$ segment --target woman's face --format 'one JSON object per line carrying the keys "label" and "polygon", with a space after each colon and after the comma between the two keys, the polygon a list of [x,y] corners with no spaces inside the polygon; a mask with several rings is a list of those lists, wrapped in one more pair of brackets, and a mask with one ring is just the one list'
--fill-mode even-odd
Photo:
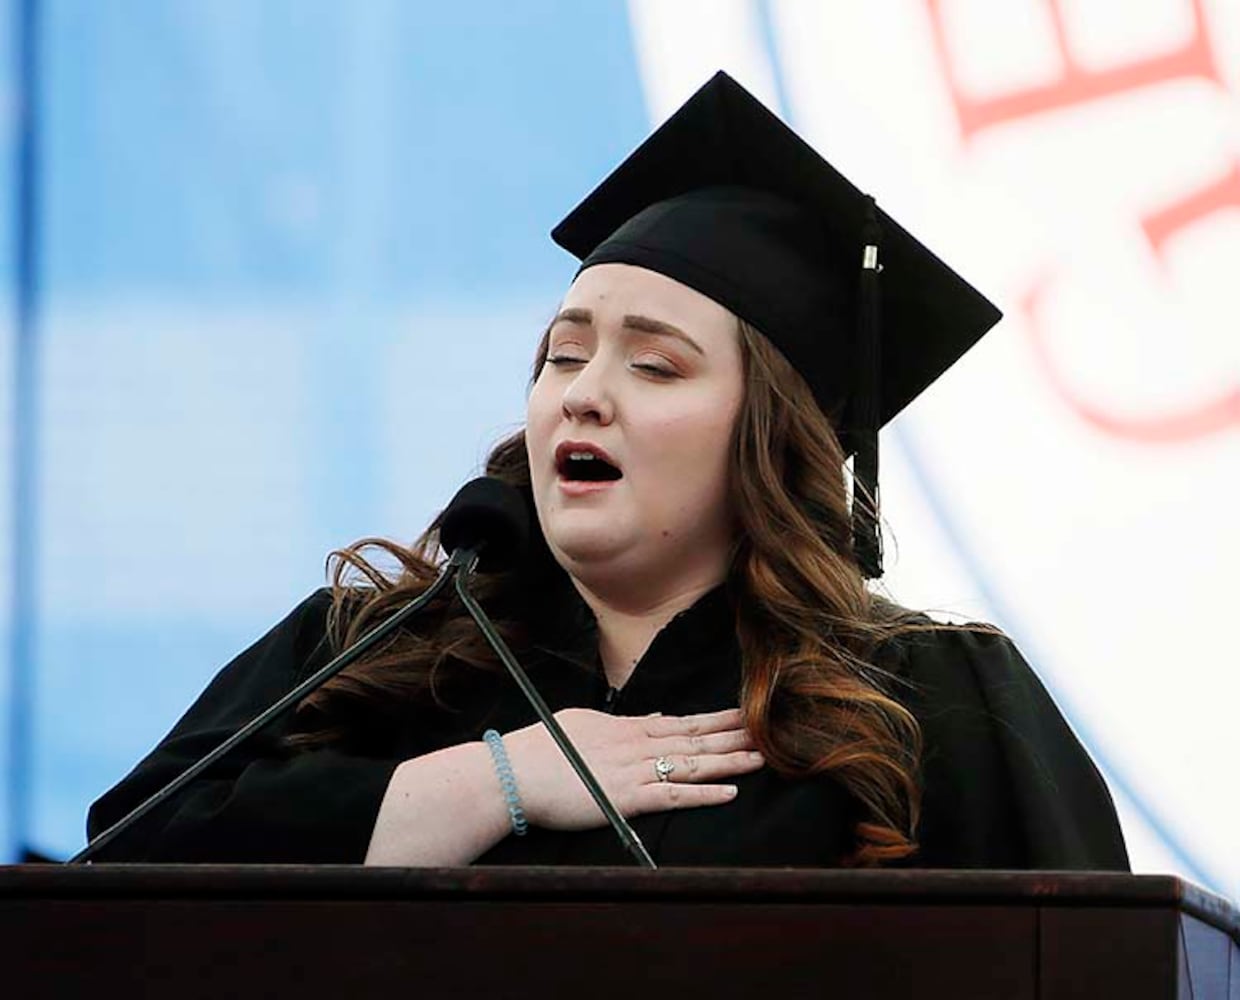
{"label": "woman's face", "polygon": [[734,530],[727,487],[730,438],[743,396],[743,373],[735,315],[707,297],[661,274],[625,264],[600,264],[583,271],[570,288],[549,333],[548,356],[528,399],[526,439],[535,502],[542,530],[559,564],[588,586],[611,581],[659,585],[655,589],[710,586],[722,580]]}

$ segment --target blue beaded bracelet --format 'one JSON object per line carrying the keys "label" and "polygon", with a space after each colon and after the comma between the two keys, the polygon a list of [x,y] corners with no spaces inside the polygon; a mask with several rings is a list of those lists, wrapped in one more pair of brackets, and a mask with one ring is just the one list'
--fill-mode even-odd
{"label": "blue beaded bracelet", "polygon": [[508,809],[513,832],[518,836],[524,836],[528,830],[528,824],[523,811],[515,777],[512,770],[501,735],[494,729],[488,729],[482,736],[490,751]]}

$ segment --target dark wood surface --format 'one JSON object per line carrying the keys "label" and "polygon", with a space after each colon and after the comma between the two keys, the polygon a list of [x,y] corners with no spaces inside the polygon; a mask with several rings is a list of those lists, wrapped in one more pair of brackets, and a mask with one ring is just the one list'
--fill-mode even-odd
{"label": "dark wood surface", "polygon": [[74,996],[117,991],[132,996],[345,996],[488,997],[547,996],[721,998],[767,996],[1018,998],[1120,997],[1240,1000],[1240,916],[1232,905],[1174,877],[1068,873],[858,872],[779,870],[489,869],[404,870],[338,867],[94,866],[78,868],[30,865],[0,869],[0,965],[14,997]]}

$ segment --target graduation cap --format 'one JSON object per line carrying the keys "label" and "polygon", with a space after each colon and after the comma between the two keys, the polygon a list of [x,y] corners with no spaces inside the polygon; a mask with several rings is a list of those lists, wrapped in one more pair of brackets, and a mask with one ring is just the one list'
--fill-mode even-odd
{"label": "graduation cap", "polygon": [[853,552],[867,577],[882,575],[878,522],[878,430],[966,352],[1002,315],[993,305],[878,207],[732,78],[719,71],[552,230],[553,240],[582,260],[582,269],[601,263],[625,263],[657,271],[710,297],[765,334],[804,378],[853,461]]}

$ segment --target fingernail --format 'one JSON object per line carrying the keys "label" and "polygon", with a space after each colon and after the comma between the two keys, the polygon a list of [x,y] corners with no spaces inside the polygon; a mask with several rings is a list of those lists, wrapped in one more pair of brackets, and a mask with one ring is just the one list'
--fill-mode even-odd
{"label": "fingernail", "polygon": [[738,792],[738,787],[734,785],[725,786],[725,794],[729,797],[735,797]]}
{"label": "fingernail", "polygon": [[749,754],[749,758],[754,761],[761,761],[764,759],[762,754],[758,751],[751,751]]}

